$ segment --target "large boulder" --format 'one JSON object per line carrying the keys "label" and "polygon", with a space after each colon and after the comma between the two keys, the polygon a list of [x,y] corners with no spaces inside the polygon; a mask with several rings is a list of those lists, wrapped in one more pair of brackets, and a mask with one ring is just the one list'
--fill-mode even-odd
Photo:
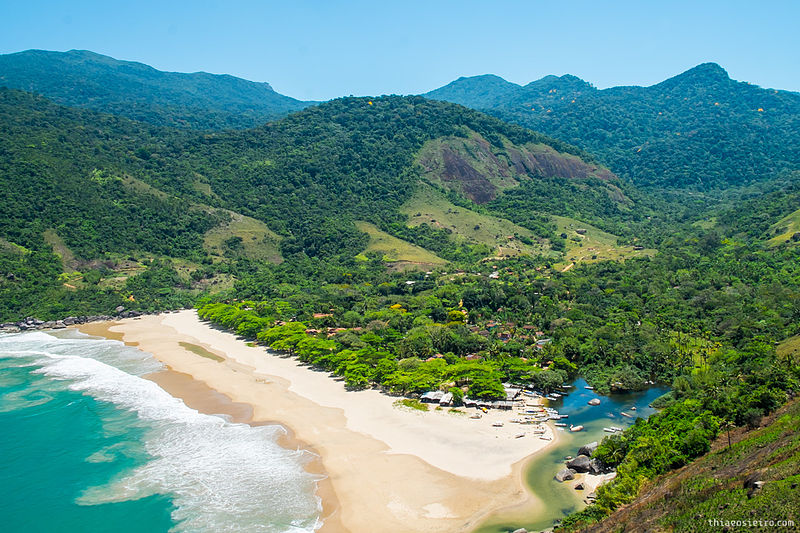
{"label": "large boulder", "polygon": [[565,468],[557,473],[555,477],[557,481],[562,482],[574,479],[576,471],[569,468]]}
{"label": "large boulder", "polygon": [[600,460],[596,459],[591,459],[589,467],[589,473],[591,474],[598,475],[604,473],[606,469],[604,464]]}
{"label": "large boulder", "polygon": [[588,457],[584,455],[579,455],[579,456],[566,463],[567,468],[569,468],[579,473],[585,473],[590,471],[592,467],[592,460]]}
{"label": "large boulder", "polygon": [[578,455],[583,455],[589,457],[593,456],[592,455],[599,445],[597,441],[592,442],[587,444],[581,447],[578,452]]}

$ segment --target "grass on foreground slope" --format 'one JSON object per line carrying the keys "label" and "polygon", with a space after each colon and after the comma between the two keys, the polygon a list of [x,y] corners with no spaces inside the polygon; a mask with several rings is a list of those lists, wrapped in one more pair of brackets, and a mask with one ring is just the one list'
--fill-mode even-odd
{"label": "grass on foreground slope", "polygon": [[382,231],[372,224],[364,221],[356,221],[356,226],[358,230],[368,234],[370,239],[366,251],[372,251],[380,253],[385,261],[404,263],[409,265],[430,266],[441,265],[447,262],[426,249],[390,235]]}
{"label": "grass on foreground slope", "polygon": [[282,262],[282,258],[278,247],[280,236],[271,231],[263,222],[228,210],[231,220],[208,231],[204,236],[204,248],[213,256],[221,257],[227,253],[240,254],[251,259],[276,263]]}
{"label": "grass on foreground slope", "polygon": [[[703,532],[736,531],[796,531],[800,525],[800,431],[800,401],[795,400],[771,416],[767,426],[748,432],[741,428],[731,432],[732,447],[728,448],[728,437],[723,431],[708,455],[677,471],[653,480],[634,502],[587,529],[596,532],[638,531]],[[749,527],[724,527],[725,521],[754,521],[758,520],[793,521],[794,527],[780,527],[754,524]],[[756,488],[755,481],[763,481],[762,488]],[[717,520],[724,524],[715,525],[708,521]]]}
{"label": "grass on foreground slope", "polygon": [[[545,240],[538,237],[534,233],[503,218],[482,214],[463,207],[456,206],[443,195],[431,187],[421,186],[413,196],[400,207],[400,211],[410,217],[409,225],[413,227],[424,223],[437,228],[450,230],[455,237],[474,243],[479,243],[487,245],[494,250],[497,256],[514,256],[522,254],[536,255],[550,252]],[[519,237],[524,237],[534,242],[530,245],[523,243]]]}
{"label": "grass on foreground slope", "polygon": [[777,222],[770,227],[768,235],[772,235],[768,242],[772,246],[776,246],[792,239],[793,235],[800,232],[800,209],[798,209]]}
{"label": "grass on foreground slope", "polygon": [[[656,250],[650,249],[635,250],[633,246],[627,245],[619,245],[617,236],[603,231],[596,227],[568,217],[552,216],[558,228],[556,234],[566,233],[567,237],[567,246],[565,256],[565,268],[569,268],[573,263],[592,262],[607,260],[622,260],[633,257],[649,256],[655,254]],[[577,230],[586,230],[582,235]]]}
{"label": "grass on foreground slope", "polygon": [[780,360],[784,360],[788,359],[791,361],[800,362],[800,335],[796,335],[781,342],[776,348],[776,352]]}

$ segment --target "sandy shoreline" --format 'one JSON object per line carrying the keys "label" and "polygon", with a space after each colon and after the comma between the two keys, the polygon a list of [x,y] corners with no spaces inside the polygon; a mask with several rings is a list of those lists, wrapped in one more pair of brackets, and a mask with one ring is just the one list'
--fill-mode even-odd
{"label": "sandy shoreline", "polygon": [[[155,355],[173,371],[151,377],[165,389],[202,412],[223,413],[250,423],[276,422],[288,428],[294,440],[282,442],[285,447],[309,449],[321,457],[311,468],[328,475],[319,485],[318,494],[323,502],[323,531],[447,532],[472,530],[489,513],[501,508],[536,505],[535,499],[524,486],[521,470],[531,456],[556,440],[546,441],[532,435],[530,427],[507,423],[516,413],[492,411],[479,420],[444,410],[423,413],[394,406],[395,399],[373,390],[348,393],[341,383],[290,358],[278,356],[201,322],[193,311],[85,325],[79,329],[86,333],[120,340]],[[504,427],[491,426],[497,420],[505,421]],[[224,404],[236,414],[219,410]]]}

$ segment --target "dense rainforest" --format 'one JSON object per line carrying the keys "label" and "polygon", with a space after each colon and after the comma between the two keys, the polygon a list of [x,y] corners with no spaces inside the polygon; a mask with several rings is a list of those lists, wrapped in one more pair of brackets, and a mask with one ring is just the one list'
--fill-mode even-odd
{"label": "dense rainforest", "polygon": [[[107,100],[98,105],[67,101],[121,115],[61,106],[39,95],[0,88],[0,187],[4,203],[0,219],[0,321],[112,312],[116,309],[161,310],[195,305],[203,318],[339,376],[350,389],[376,387],[389,394],[412,396],[436,388],[478,399],[502,399],[506,382],[551,391],[581,374],[603,394],[643,389],[654,381],[672,387],[658,402],[661,412],[601,444],[595,456],[618,471],[617,479],[599,490],[597,503],[565,521],[565,528],[593,522],[632,500],[649,481],[707,453],[718,434],[736,426],[755,427],[800,388],[800,360],[787,347],[800,333],[800,215],[793,94],[774,94],[774,116],[758,152],[744,145],[765,132],[741,117],[764,90],[732,82],[711,65],[650,89],[651,101],[627,87],[603,112],[617,117],[624,106],[637,108],[621,134],[607,133],[590,142],[576,132],[601,126],[586,125],[582,115],[551,114],[562,126],[541,128],[582,148],[455,104],[416,97],[343,98],[301,110],[281,119],[239,131],[208,131],[235,125],[200,106],[193,111],[210,122],[132,114]],[[575,78],[546,79],[531,85],[540,98],[555,98],[564,83],[584,97],[589,115],[606,95]],[[666,108],[674,125],[699,121],[696,134],[668,137],[645,116],[668,98],[685,102]],[[516,88],[494,78],[479,102],[488,108],[513,101]],[[685,94],[688,88],[705,98],[718,94],[723,113],[709,119]],[[660,155],[632,163],[630,142],[643,149]],[[676,189],[654,195],[653,187]]]}
{"label": "dense rainforest", "polygon": [[459,79],[448,85],[425,94],[426,97],[459,103],[553,136],[586,149],[619,174],[639,185],[659,189],[686,188],[701,191],[717,190],[769,180],[781,170],[797,170],[800,138],[800,97],[797,93],[767,89],[731,79],[721,66],[707,62],[661,83],[647,87],[616,87],[600,90],[574,76],[548,76],[524,86],[513,84],[495,76],[481,76]]}
{"label": "dense rainforest", "polygon": [[217,75],[201,72],[191,74],[159,71],[147,65],[129,61],[123,61],[85,50],[71,50],[67,52],[56,52],[43,50],[28,50],[23,52],[0,55],[0,85],[43,95],[60,104],[102,111],[158,125],[184,128],[218,130],[251,128],[301,109],[315,103],[301,101],[276,93],[268,83],[257,83],[227,75]]}

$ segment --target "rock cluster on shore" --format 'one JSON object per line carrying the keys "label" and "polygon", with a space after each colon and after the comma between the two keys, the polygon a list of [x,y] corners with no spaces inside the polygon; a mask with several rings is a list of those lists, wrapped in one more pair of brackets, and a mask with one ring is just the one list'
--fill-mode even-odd
{"label": "rock cluster on shore", "polygon": [[560,482],[574,479],[575,475],[579,473],[586,473],[594,475],[598,475],[610,471],[600,460],[591,457],[598,446],[598,442],[594,441],[581,447],[578,452],[577,457],[568,459],[565,464],[565,468],[561,470],[556,474],[555,478]]}
{"label": "rock cluster on shore", "polygon": [[104,315],[74,316],[70,316],[63,319],[52,321],[44,321],[34,317],[28,317],[18,322],[10,322],[0,324],[0,332],[13,333],[24,331],[54,329],[62,329],[69,326],[83,324],[91,322],[106,321],[121,318],[131,318],[141,316],[146,313],[139,311],[126,311],[124,307],[117,307],[115,316]]}

